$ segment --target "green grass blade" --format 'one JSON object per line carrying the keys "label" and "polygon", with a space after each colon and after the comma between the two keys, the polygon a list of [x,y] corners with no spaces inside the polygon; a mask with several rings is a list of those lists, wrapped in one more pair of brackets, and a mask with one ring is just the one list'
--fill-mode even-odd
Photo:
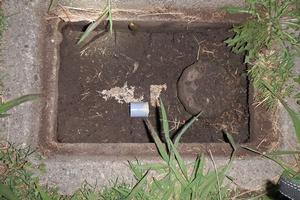
{"label": "green grass blade", "polygon": [[220,176],[225,176],[225,174],[228,168],[228,164],[227,166],[220,167],[218,171],[218,176],[215,172],[211,172],[209,175],[205,176],[205,181],[203,181],[203,183],[199,188],[200,191],[203,191],[200,194],[200,198],[198,199],[205,200],[206,200],[210,192],[211,193],[212,193],[214,189],[218,187],[218,181],[217,176],[222,177]]}
{"label": "green grass blade", "polygon": [[[198,155],[193,166],[193,169],[191,174],[190,179],[191,180],[195,179],[197,171],[201,163],[201,159],[199,155]],[[203,154],[202,152],[201,156],[201,158]]]}
{"label": "green grass blade", "polygon": [[156,145],[160,154],[164,161],[169,162],[169,156],[166,150],[164,145],[160,139],[157,133],[152,125],[148,119],[145,120],[146,125],[149,130],[152,137],[153,138]]}
{"label": "green grass blade", "polygon": [[38,98],[40,96],[37,94],[29,94],[31,95],[27,95],[11,100],[4,103],[0,104],[0,114],[5,115],[6,115],[5,113],[9,110],[15,107],[16,106],[17,106],[28,101],[34,100]]}
{"label": "green grass blade", "polygon": [[[217,182],[217,186],[216,186],[218,190],[218,199],[221,200],[222,200],[221,187],[220,179],[218,170],[215,163],[213,156],[210,150],[209,151],[211,158],[214,168],[216,176]],[[221,174],[225,176],[225,171],[224,174]]]}
{"label": "green grass blade", "polygon": [[49,13],[51,11],[55,9],[53,8],[56,8],[58,4],[59,0],[51,0],[48,10]]}
{"label": "green grass blade", "polygon": [[293,27],[300,28],[300,24],[299,24],[292,22],[284,22],[284,24],[286,24],[293,28]]}
{"label": "green grass blade", "polygon": [[229,142],[233,149],[233,151],[236,151],[238,147],[237,146],[235,142],[234,141],[233,137],[226,131],[224,131],[227,138]]}
{"label": "green grass blade", "polygon": [[114,190],[120,194],[121,195],[125,197],[127,197],[129,195],[129,191],[125,190],[127,191],[125,191],[116,187],[114,187],[113,190]]}
{"label": "green grass blade", "polygon": [[153,186],[151,187],[154,187],[161,191],[162,191],[166,190],[164,188],[165,184],[161,184],[161,182],[165,181],[163,180],[157,180],[154,176],[153,179]]}
{"label": "green grass blade", "polygon": [[164,134],[166,135],[166,138],[170,138],[169,131],[170,133],[170,130],[168,120],[167,113],[164,105],[161,99],[160,100],[160,111],[162,118],[162,122]]}
{"label": "green grass blade", "polygon": [[95,28],[97,28],[101,22],[107,18],[107,15],[109,11],[109,7],[107,5],[106,7],[101,14],[94,22],[90,24],[86,30],[82,35],[77,43],[77,45],[81,44],[81,43],[87,39],[87,38],[91,33],[91,32],[95,30]]}
{"label": "green grass blade", "polygon": [[197,185],[202,181],[204,176],[203,175],[204,168],[205,162],[205,157],[203,153],[202,152],[201,157],[198,156],[195,162],[193,172],[192,172],[190,180],[192,180],[184,189],[183,194],[182,192],[183,196],[184,196],[190,193],[193,193],[191,194],[193,198],[191,199],[194,199],[198,190],[198,189],[195,190],[196,187],[197,189]]}
{"label": "green grass blade", "polygon": [[[228,164],[226,165],[214,170],[213,172],[209,172],[206,176],[200,176],[198,175],[192,183],[190,187],[194,187],[198,185],[200,186],[197,189],[200,195],[199,199],[204,200],[206,200],[209,194],[213,192],[214,189],[219,188],[219,190],[216,192],[220,192],[220,189],[221,186],[226,175],[227,170],[228,170],[231,165],[233,158],[232,160],[232,156]],[[203,171],[203,167],[205,166],[201,166],[201,171]]]}
{"label": "green grass blade", "polygon": [[[192,181],[192,183],[188,186],[193,190],[197,190],[195,191],[197,194],[197,199],[204,200],[206,200],[209,193],[212,192],[212,186],[216,185],[217,183],[215,172],[209,172],[206,176],[200,177],[198,177]],[[225,170],[226,167],[224,166],[219,168],[219,172]]]}
{"label": "green grass blade", "polygon": [[168,150],[172,153],[170,143],[171,141],[169,131],[169,125],[167,116],[165,108],[163,103],[161,99],[160,100],[160,112],[162,119],[161,118],[163,129],[163,133],[167,143]]}
{"label": "green grass blade", "polygon": [[[202,184],[204,179],[206,180],[204,181],[208,181],[207,177],[201,176],[197,176],[194,180],[190,182],[184,190],[183,195],[189,193],[197,193],[192,195],[194,196],[198,196],[195,194],[197,194],[201,193],[203,188],[197,187]],[[194,189],[197,188],[197,190]]]}
{"label": "green grass blade", "polygon": [[232,136],[227,132],[225,133],[227,138],[229,141],[229,142],[233,149],[233,151],[230,158],[229,163],[227,165],[225,173],[221,176],[223,176],[222,180],[223,179],[225,178],[225,174],[227,171],[232,165],[233,161],[235,157],[235,153],[238,147],[238,146],[235,142]]}
{"label": "green grass blade", "polygon": [[113,29],[113,20],[112,13],[111,4],[111,0],[108,0],[108,14],[109,26],[109,30],[112,35]]}
{"label": "green grass blade", "polygon": [[300,151],[292,150],[277,150],[279,151],[275,151],[273,152],[267,153],[267,155],[272,156],[288,155],[291,155],[300,154]]}
{"label": "green grass blade", "polygon": [[143,186],[144,186],[147,180],[147,176],[149,172],[148,170],[141,179],[134,187],[126,198],[126,200],[130,200],[134,198],[142,189],[143,191]]}
{"label": "green grass blade", "polygon": [[113,25],[112,14],[110,10],[108,14],[109,26],[109,30],[112,35],[113,32]]}
{"label": "green grass blade", "polygon": [[204,167],[205,161],[205,157],[203,153],[202,152],[201,157],[198,157],[194,167],[194,171],[195,171],[193,175],[193,179],[194,179],[199,176],[203,176]]}
{"label": "green grass blade", "polygon": [[286,171],[290,174],[294,175],[297,174],[296,171],[295,171],[283,162],[277,159],[267,155],[251,148],[244,146],[240,146],[243,148],[247,150],[260,155],[271,160],[276,163],[280,166]]}
{"label": "green grass blade", "polygon": [[177,169],[175,164],[173,163],[169,163],[170,168],[174,174],[176,179],[181,183],[181,185],[185,187],[188,183],[186,179],[183,177],[182,178],[181,172]]}
{"label": "green grass blade", "polygon": [[238,146],[236,144],[233,138],[229,133],[225,132],[226,136],[229,141],[229,142],[233,149],[233,152],[230,158],[229,162],[226,166],[220,167],[218,170],[215,166],[215,173],[213,174],[211,174],[211,178],[210,181],[206,181],[202,184],[205,185],[205,189],[200,195],[200,199],[207,199],[207,197],[213,190],[213,189],[217,188],[217,191],[219,195],[219,199],[222,198],[221,190],[221,186],[226,176],[226,174],[230,167],[232,166],[236,151]]}
{"label": "green grass blade", "polygon": [[170,188],[170,183],[174,183],[174,181],[172,181],[170,177],[171,177],[170,172],[168,172],[163,178],[157,179],[153,177],[153,184],[151,186],[150,191],[154,191],[155,189],[156,195],[156,196],[152,198],[154,199],[160,199],[163,193]]}
{"label": "green grass blade", "polygon": [[141,169],[139,168],[140,164],[137,160],[137,164],[135,164],[132,162],[128,161],[130,168],[134,175],[137,180],[140,180],[143,176],[143,169]]}
{"label": "green grass blade", "polygon": [[146,170],[164,170],[168,168],[168,165],[163,163],[159,163],[155,164],[157,163],[149,164],[142,164],[138,165],[131,163],[131,164],[136,166],[133,166],[137,169],[148,171]]}
{"label": "green grass blade", "polygon": [[94,193],[90,193],[89,195],[88,193],[87,200],[98,200],[97,195]]}
{"label": "green grass blade", "polygon": [[179,132],[176,137],[174,143],[175,147],[177,147],[182,136],[186,131],[194,122],[198,120],[198,119],[202,113],[201,111],[199,114],[195,116],[184,125]]}
{"label": "green grass blade", "polygon": [[179,153],[172,142],[170,144],[171,148],[171,152],[174,153],[176,159],[178,163],[180,169],[184,176],[187,181],[189,180],[188,176],[187,167],[184,161]]}
{"label": "green grass blade", "polygon": [[223,8],[224,10],[231,14],[236,14],[241,13],[252,14],[252,12],[248,9],[243,8],[239,7],[231,6],[227,6]]}
{"label": "green grass blade", "polygon": [[164,191],[164,195],[162,196],[161,200],[170,200],[170,199],[172,195],[173,193],[174,195],[174,182],[172,182],[168,184],[169,186],[169,188],[168,189]]}
{"label": "green grass blade", "polygon": [[10,189],[7,185],[5,185],[0,182],[0,198],[1,196],[4,197],[9,200],[18,200],[18,199],[15,195]]}
{"label": "green grass blade", "polygon": [[54,198],[50,197],[45,190],[41,189],[40,186],[37,186],[37,189],[40,195],[42,200],[54,200]]}
{"label": "green grass blade", "polygon": [[160,108],[162,119],[163,131],[165,135],[166,139],[170,138],[169,131],[169,125],[167,116],[165,108],[163,103],[161,99],[160,100]]}
{"label": "green grass blade", "polygon": [[160,110],[161,112],[163,129],[167,144],[170,154],[170,163],[174,162],[173,161],[174,155],[183,174],[186,180],[188,180],[187,168],[184,161],[177,150],[175,146],[170,138],[169,131],[169,126],[168,122],[167,115],[164,105],[161,99],[160,100]]}
{"label": "green grass blade", "polygon": [[162,124],[164,136],[165,137],[168,149],[170,155],[169,156],[169,163],[168,163],[172,170],[175,174],[175,176],[179,181],[183,183],[182,177],[181,176],[179,171],[178,173],[175,163],[175,158],[174,151],[172,147],[172,143],[173,144],[170,138],[169,131],[169,126],[167,116],[164,105],[161,99],[160,100],[160,113],[162,117],[161,122],[162,120]]}

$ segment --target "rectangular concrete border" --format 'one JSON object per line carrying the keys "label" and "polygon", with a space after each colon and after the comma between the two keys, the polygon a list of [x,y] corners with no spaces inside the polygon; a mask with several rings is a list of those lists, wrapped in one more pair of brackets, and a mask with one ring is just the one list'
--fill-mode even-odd
{"label": "rectangular concrete border", "polygon": [[[47,153],[79,155],[83,154],[92,155],[99,155],[112,156],[116,155],[128,157],[133,156],[157,156],[157,151],[154,144],[146,143],[101,143],[97,144],[93,143],[59,143],[56,139],[56,122],[58,91],[58,87],[59,59],[59,46],[62,40],[60,21],[59,19],[48,20],[47,27],[47,33],[44,35],[46,39],[43,47],[45,50],[44,55],[44,69],[42,81],[44,96],[44,101],[39,139],[39,144],[42,150]],[[250,109],[250,127],[254,127],[250,132],[250,142],[247,146],[254,148],[262,145],[264,151],[274,148],[278,142],[278,136],[272,126],[272,120],[274,116],[270,113],[266,112],[263,107],[254,107],[252,98],[249,99]],[[230,145],[225,143],[184,143],[180,145],[180,150],[183,155],[190,156],[195,156],[202,152],[207,152],[209,148],[215,154],[221,156],[227,156],[231,154],[232,149]],[[200,17],[189,24],[187,20],[187,29],[191,29],[195,26],[201,24],[205,26],[216,23],[223,23],[228,24],[241,22],[245,18],[240,16],[234,16],[228,15],[227,18],[217,19],[212,13],[209,18],[205,17]],[[182,23],[182,19],[175,19],[168,16],[161,16],[157,22],[157,26],[169,23],[174,23],[178,22]],[[139,20],[139,24],[143,24],[143,20]],[[250,93],[253,94],[253,89],[250,88]],[[268,124],[265,127],[261,124]],[[142,19],[147,22],[148,19]],[[123,19],[121,15],[119,19]],[[252,119],[260,119],[257,121]]]}

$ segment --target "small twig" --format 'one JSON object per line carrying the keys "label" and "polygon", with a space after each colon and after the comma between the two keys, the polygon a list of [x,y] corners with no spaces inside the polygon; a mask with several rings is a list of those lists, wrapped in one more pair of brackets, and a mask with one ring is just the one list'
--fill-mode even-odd
{"label": "small twig", "polygon": [[10,144],[6,142],[4,142],[6,143],[2,145],[1,143],[0,147],[1,145],[0,150],[7,150],[10,146]]}
{"label": "small twig", "polygon": [[46,21],[53,19],[59,19],[61,17],[57,16],[52,16],[50,17],[46,17],[45,20],[48,20]]}
{"label": "small twig", "polygon": [[154,13],[144,14],[136,15],[139,17],[152,16],[167,15],[183,15],[183,13],[176,13],[172,12],[174,13],[168,12],[170,13]]}
{"label": "small twig", "polygon": [[197,61],[198,61],[200,57],[200,51],[201,49],[200,45],[206,40],[202,40],[200,43],[194,34],[193,37],[197,43],[198,45],[197,58],[196,57]]}
{"label": "small twig", "polygon": [[89,91],[87,92],[86,92],[80,95],[84,97],[81,98],[81,102],[82,101],[88,97],[90,93]]}
{"label": "small twig", "polygon": [[257,145],[256,149],[260,149],[259,148],[263,143],[263,141],[264,143],[266,139],[266,135],[263,139],[264,140],[260,140],[262,141]]}
{"label": "small twig", "polygon": [[203,53],[212,54],[214,56],[215,56],[215,52],[214,51],[206,50],[208,49],[203,49],[202,51]]}
{"label": "small twig", "polygon": [[[250,190],[243,192],[231,198],[234,200],[238,198],[239,197],[243,196],[252,192],[255,192],[257,190]],[[257,196],[258,197],[263,196],[267,194],[267,192],[266,192],[264,193],[263,193]]]}
{"label": "small twig", "polygon": [[68,19],[70,22],[71,20],[69,16],[68,11],[66,8],[63,8],[65,7],[60,4],[57,5],[61,8]]}
{"label": "small twig", "polygon": [[183,126],[184,122],[183,124],[180,120],[176,120],[176,119],[172,121],[168,120],[165,120],[161,119],[162,121],[166,121],[170,123],[173,123],[173,125],[170,130],[170,131],[177,130],[182,123]]}
{"label": "small twig", "polygon": [[85,55],[86,50],[90,47],[86,47],[86,48],[80,51],[80,55],[81,57],[84,53]]}
{"label": "small twig", "polygon": [[100,115],[99,112],[96,112],[96,115],[91,116],[90,119],[93,119],[98,117],[102,117],[101,113]]}
{"label": "small twig", "polygon": [[128,56],[122,53],[120,53],[120,55],[126,58],[126,59],[131,61],[135,62],[137,61]]}
{"label": "small twig", "polygon": [[65,9],[75,10],[80,11],[86,11],[95,12],[95,13],[100,11],[101,10],[96,10],[93,8],[84,8],[74,7],[68,6],[64,6]]}
{"label": "small twig", "polygon": [[263,104],[268,98],[267,96],[266,98],[259,102],[257,104],[255,107],[256,108]]}
{"label": "small twig", "polygon": [[235,109],[233,110],[241,114],[245,114],[243,112],[237,109]]}

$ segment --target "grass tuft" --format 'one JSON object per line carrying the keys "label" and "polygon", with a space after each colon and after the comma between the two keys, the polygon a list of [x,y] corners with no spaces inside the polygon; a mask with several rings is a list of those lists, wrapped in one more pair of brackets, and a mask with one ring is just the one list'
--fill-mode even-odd
{"label": "grass tuft", "polygon": [[[206,172],[204,169],[205,163],[205,158],[204,154],[198,157],[193,163],[187,164],[182,157],[174,143],[169,136],[169,129],[166,110],[161,100],[161,121],[163,129],[163,133],[166,140],[166,144],[160,140],[159,135],[149,121],[145,121],[157,146],[157,148],[163,160],[163,163],[159,163],[143,164],[138,161],[134,162],[129,162],[131,169],[137,181],[136,185],[132,187],[128,185],[115,182],[112,187],[104,189],[100,191],[96,189],[96,187],[86,183],[76,192],[71,196],[66,196],[60,195],[56,189],[52,189],[39,184],[39,180],[36,174],[44,169],[44,165],[37,165],[33,164],[29,161],[35,152],[30,148],[18,148],[8,143],[3,143],[0,147],[0,197],[9,200],[25,199],[40,200],[80,200],[84,199],[91,200],[107,200],[132,199],[136,200],[159,199],[165,200],[174,199],[178,200],[203,199],[230,199],[230,190],[223,184],[227,171],[231,167],[234,156],[234,152],[228,165],[217,168],[214,162],[214,170]],[[186,130],[196,121],[199,116],[198,114],[182,128],[178,133],[181,137]],[[233,148],[237,146],[234,142],[231,136],[227,134],[229,141]],[[175,140],[177,146],[179,143],[178,136]]]}
{"label": "grass tuft", "polygon": [[111,0],[107,0],[107,4],[106,6],[97,19],[89,25],[85,32],[82,35],[77,43],[77,45],[78,45],[85,41],[92,32],[105,20],[108,19],[109,25],[109,30],[111,34],[113,31],[113,22],[112,15]]}
{"label": "grass tuft", "polygon": [[[184,200],[197,199],[229,199],[229,191],[227,187],[222,185],[226,176],[227,170],[231,167],[234,156],[234,152],[228,165],[217,168],[214,164],[215,169],[211,171],[205,172],[204,168],[205,164],[205,157],[203,154],[196,159],[192,164],[192,169],[188,170],[190,165],[186,163],[180,154],[177,148],[180,138],[192,124],[196,121],[200,114],[196,116],[191,120],[185,124],[183,128],[178,132],[174,142],[171,140],[169,132],[169,127],[166,110],[162,101],[160,101],[160,112],[162,127],[162,134],[166,140],[166,144],[161,141],[158,134],[152,125],[147,119],[145,122],[154,140],[163,162],[164,163],[142,164],[138,162],[130,162],[131,168],[135,176],[137,183],[132,191],[122,191],[122,195],[127,195],[127,199],[143,200],[146,199],[163,199],[167,200],[172,199]],[[230,141],[233,147],[237,146],[231,137]]]}
{"label": "grass tuft", "polygon": [[[258,104],[264,103],[270,109],[275,108],[278,101],[271,92],[275,93],[282,98],[289,97],[294,91],[294,85],[293,81],[294,76],[293,71],[295,57],[299,56],[300,50],[300,39],[297,34],[300,28],[300,23],[299,0],[293,0],[286,1],[276,0],[247,0],[245,8],[233,7],[227,7],[226,10],[230,13],[246,13],[251,16],[248,20],[237,26],[232,29],[235,35],[225,41],[234,53],[245,54],[245,62],[250,68],[248,73],[254,86],[259,92],[256,99]],[[263,86],[266,84],[270,85],[270,91]]]}

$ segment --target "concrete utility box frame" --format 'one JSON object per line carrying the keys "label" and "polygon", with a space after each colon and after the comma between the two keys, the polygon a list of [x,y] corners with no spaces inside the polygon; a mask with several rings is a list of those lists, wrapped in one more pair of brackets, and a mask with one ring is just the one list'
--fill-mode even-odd
{"label": "concrete utility box frame", "polygon": [[[93,57],[94,51],[87,62],[86,56],[77,55],[79,52],[88,47],[79,48],[75,46],[76,42],[76,37],[69,40],[75,45],[65,42],[66,47],[62,46],[62,41],[64,37],[61,31],[63,27],[58,19],[48,21],[47,29],[52,31],[46,32],[45,45],[45,54],[43,76],[43,91],[45,98],[45,105],[42,114],[42,119],[39,143],[42,148],[48,152],[75,154],[93,154],[115,156],[153,156],[158,154],[154,143],[145,143],[144,139],[139,143],[129,139],[125,142],[113,140],[113,143],[106,142],[96,137],[92,140],[88,140],[82,137],[105,134],[111,129],[116,130],[109,135],[118,135],[118,137],[126,137],[126,132],[120,134],[116,131],[122,131],[115,128],[112,122],[119,119],[122,114],[125,115],[117,126],[133,126],[132,120],[128,116],[126,103],[121,107],[113,107],[105,101],[101,102],[102,98],[92,91],[95,88],[95,84],[87,89],[96,96],[96,101],[92,101],[92,105],[86,104],[82,104],[84,110],[83,117],[76,113],[81,111],[78,105],[84,102],[80,97],[85,91],[79,91],[86,82],[86,77],[74,76],[73,74],[84,73],[82,69],[87,70],[92,70],[98,62],[101,64],[101,60],[93,63],[89,60],[105,58],[102,62],[106,62],[105,68],[109,71],[123,67],[123,60],[114,68],[112,65],[114,61],[114,57],[118,56],[118,52],[109,52],[112,48],[125,48],[128,53],[130,47],[136,48],[130,44],[135,44],[134,41],[124,43],[128,46],[122,47],[122,39],[114,39],[113,35],[111,40],[117,40],[121,47],[112,47],[103,40],[95,44],[104,47],[111,56],[108,61],[99,50],[100,54]],[[248,104],[249,114],[248,124],[245,125],[250,128],[250,137],[248,146],[254,148],[258,146],[263,147],[262,152],[275,147],[278,140],[276,131],[273,127],[272,121],[274,116],[264,110],[262,106],[256,107],[253,104],[253,92],[250,86],[247,93],[242,93],[245,97],[249,94]],[[217,23],[208,23],[201,18],[194,21],[188,24],[181,21],[181,19],[171,19],[168,17],[161,17],[159,21],[148,21],[148,19],[139,20],[136,24],[140,24],[140,29],[158,31],[179,31],[182,30],[195,31],[195,36],[197,30],[204,26],[204,30],[216,26],[225,26],[229,23],[226,18],[222,18],[222,21]],[[208,137],[214,132],[210,130],[206,134],[200,133],[206,129],[195,130],[199,138],[192,138],[190,143],[183,143],[179,146],[182,153],[188,156],[194,156],[209,149],[215,154],[224,156],[231,154],[232,149],[228,143],[217,142],[205,143],[201,142],[201,137]],[[100,114],[105,115],[104,110],[100,107],[113,109],[117,109],[105,111],[114,114],[110,118],[112,126],[102,127],[98,127],[85,136],[77,130],[81,129],[84,131],[90,128],[84,125],[91,122],[91,126],[95,126],[98,120],[105,121],[108,116],[93,120],[87,117],[89,111],[89,107],[94,107],[94,104],[99,104],[95,111],[101,112]],[[170,87],[176,88],[176,83],[181,73],[180,69],[176,77],[169,75],[173,72],[165,72],[169,74],[168,78],[174,80],[167,80]],[[96,87],[100,88],[106,81],[113,81],[118,76],[110,73],[109,77],[104,77],[102,82],[97,82]],[[167,65],[165,62],[157,69],[153,69],[159,73],[148,80],[154,81],[161,76],[158,70]],[[115,27],[121,26],[126,27],[128,21],[121,22],[119,21],[115,22]],[[71,121],[65,117],[72,118],[74,115],[76,122],[71,126],[66,125]],[[59,140],[60,136],[66,134],[67,131],[72,139],[63,138],[63,140]],[[126,74],[126,70],[120,75],[124,77],[123,82],[130,81]],[[204,57],[201,53],[200,64],[202,59],[211,60],[214,58],[208,56]],[[177,99],[176,92],[169,94],[170,98]],[[232,56],[227,58],[220,58],[220,62],[225,62],[226,59],[237,58]],[[222,99],[226,95],[219,95],[220,91],[212,91]],[[196,49],[185,56],[196,55]],[[142,121],[135,128],[143,127],[142,119],[138,121]],[[140,137],[147,138],[147,133],[143,132]],[[99,71],[103,70],[102,76],[105,76],[105,69],[100,67]],[[233,17],[230,23],[239,23]],[[227,84],[220,79],[220,86]],[[76,29],[65,34],[72,35]],[[218,56],[226,55],[222,50],[222,54],[215,54]],[[234,68],[238,67],[236,63],[231,64]],[[142,45],[138,42],[136,42],[137,48]],[[229,107],[230,111],[239,108]],[[174,67],[179,68],[172,63],[174,68],[169,70],[175,71]],[[143,85],[141,81],[134,86]],[[216,66],[210,66],[210,68],[216,70]],[[134,35],[135,39],[139,40],[138,35]],[[76,54],[69,48],[76,49]],[[153,33],[153,40],[155,43],[155,33]],[[167,45],[166,37],[162,39],[166,41],[164,45]],[[237,95],[242,92],[238,90],[239,91],[233,95]],[[155,121],[158,116],[154,116],[153,122]],[[138,133],[129,129],[128,132]],[[68,54],[68,56],[59,57],[64,54]],[[144,70],[141,76],[148,72]],[[219,65],[220,68],[229,67]],[[76,62],[71,61],[67,62],[68,58]],[[226,90],[222,87],[217,90]],[[87,99],[93,98],[91,94]],[[239,113],[234,113],[234,115],[242,115]],[[78,134],[79,139],[74,140]],[[167,48],[175,49],[176,46]],[[167,27],[162,30],[159,27]],[[118,31],[116,35],[122,35]],[[146,50],[142,46],[142,52]],[[160,65],[157,61],[154,65]],[[235,77],[229,77],[232,81]],[[235,105],[239,102],[231,102]],[[181,105],[173,104],[174,107]],[[203,89],[208,87],[207,83]],[[172,58],[170,53],[167,56]],[[60,112],[68,113],[63,115]],[[89,44],[90,48],[95,48]],[[157,48],[156,52],[161,52]],[[239,69],[239,73],[244,72]],[[121,123],[125,120],[125,125]],[[145,66],[147,69],[151,66]],[[234,83],[230,81],[229,85]],[[63,87],[58,84],[64,84]],[[203,94],[198,91],[199,95]],[[187,67],[183,64],[183,68]],[[121,114],[117,112],[121,110]],[[65,133],[57,132],[64,131]],[[62,51],[67,53],[60,53]],[[69,112],[65,111],[67,108]]]}
{"label": "concrete utility box frame", "polygon": [[[32,103],[16,108],[17,112],[7,119],[5,129],[2,137],[16,143],[36,147],[46,156],[47,173],[42,177],[43,182],[59,187],[62,192],[70,194],[85,180],[93,184],[97,182],[100,187],[109,184],[109,180],[114,180],[118,177],[122,177],[126,182],[132,182],[132,175],[125,162],[136,157],[143,162],[155,162],[159,161],[155,145],[150,143],[65,143],[57,143],[56,128],[58,89],[58,70],[60,65],[59,46],[62,41],[62,37],[59,29],[60,19],[47,15],[47,6],[44,1],[21,1],[12,0],[4,4],[6,16],[18,12],[7,19],[8,28],[3,37],[3,62],[1,71],[8,76],[3,80],[6,87],[5,97],[10,98],[29,93],[43,93],[40,103]],[[240,22],[245,18],[227,15],[217,9],[229,4],[240,5],[242,1],[113,1],[114,20],[121,21],[157,22],[153,28],[165,23],[186,23],[189,28],[220,23],[231,24]],[[296,146],[296,142],[292,125],[287,115],[281,107],[274,115],[270,115],[260,107],[254,108],[251,97],[249,100],[251,129],[250,141],[247,145],[253,148],[259,147],[263,151],[269,151],[275,149],[290,149]],[[239,157],[235,162],[230,174],[238,185],[246,189],[259,189],[269,180],[274,180],[280,175],[281,169],[271,161],[263,159],[255,155],[250,155],[246,152],[240,152]],[[106,1],[99,1],[85,0],[71,1],[62,0],[61,4],[68,9],[68,14],[58,8],[58,15],[66,21],[71,20],[72,22],[95,19],[100,9],[104,6]],[[192,160],[197,154],[211,150],[218,165],[225,164],[231,151],[230,145],[225,143],[184,143],[179,147],[188,162]],[[269,121],[272,126],[262,127],[257,119]]]}

